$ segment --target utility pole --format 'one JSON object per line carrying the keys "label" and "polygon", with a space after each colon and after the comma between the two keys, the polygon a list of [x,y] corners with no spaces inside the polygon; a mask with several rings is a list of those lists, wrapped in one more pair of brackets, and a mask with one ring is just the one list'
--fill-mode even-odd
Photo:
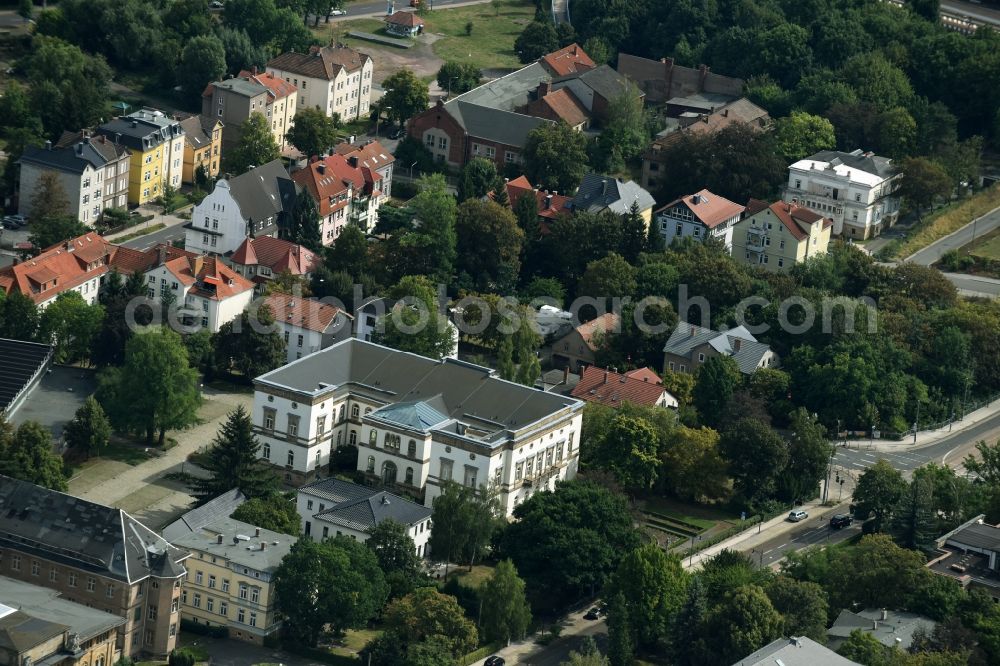
{"label": "utility pole", "polygon": [[919,424],[919,420],[920,402],[918,397],[916,408],[916,416],[914,424],[913,433],[913,443],[916,444],[917,438],[917,433]]}

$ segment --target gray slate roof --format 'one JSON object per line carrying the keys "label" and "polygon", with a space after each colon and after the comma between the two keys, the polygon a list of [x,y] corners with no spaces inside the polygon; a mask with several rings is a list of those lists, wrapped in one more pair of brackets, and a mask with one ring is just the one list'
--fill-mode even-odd
{"label": "gray slate roof", "polygon": [[0,475],[0,546],[27,553],[36,552],[49,559],[131,583],[153,576],[171,578],[184,574],[183,560],[190,554],[177,548],[122,510],[98,504],[22,481]]}
{"label": "gray slate roof", "polygon": [[[177,539],[177,545],[208,554],[225,558],[232,563],[264,572],[274,572],[299,537],[294,536],[256,527],[250,524],[225,516],[202,526],[196,530]],[[193,558],[191,566],[196,568],[198,559]],[[223,538],[219,544],[219,534]]]}
{"label": "gray slate roof", "polygon": [[[847,638],[855,630],[860,630],[875,637],[879,642],[888,647],[898,646],[903,650],[908,649],[912,643],[914,631],[921,629],[930,634],[936,625],[934,621],[917,614],[897,611],[876,609],[866,609],[858,613],[843,609],[827,633],[832,638]],[[886,619],[881,619],[884,611]]]}
{"label": "gray slate roof", "polygon": [[83,173],[88,166],[93,169],[98,169],[119,158],[127,149],[121,145],[116,145],[111,141],[103,141],[89,137],[85,137],[64,147],[56,148],[26,146],[18,163],[29,163],[38,165],[44,168],[77,174]]}
{"label": "gray slate roof", "polygon": [[[554,79],[552,84],[558,84],[571,79],[578,79],[605,99],[609,101],[621,96],[627,89],[628,78],[605,64],[591,69]],[[640,90],[639,95],[645,95]]]}
{"label": "gray slate roof", "polygon": [[81,643],[125,623],[125,619],[112,614],[61,598],[58,591],[9,578],[0,576],[0,598],[3,602],[0,606],[0,647],[11,647],[19,652],[33,648],[49,638],[61,635],[66,629],[71,634],[78,634]]}
{"label": "gray slate roof", "polygon": [[808,160],[828,162],[834,165],[842,164],[849,167],[858,169],[883,178],[887,178],[895,174],[896,170],[892,167],[890,158],[873,155],[867,156],[859,149],[849,153],[840,151],[829,150],[821,151],[807,158]]}
{"label": "gray slate roof", "polygon": [[178,121],[166,116],[162,112],[151,109],[142,109],[126,116],[120,117],[99,126],[96,131],[135,150],[144,151],[182,135],[183,129]]}
{"label": "gray slate roof", "polygon": [[[686,322],[680,321],[666,343],[663,351],[668,354],[689,358],[695,349],[707,343],[720,353],[734,358],[743,374],[752,374],[757,368],[762,358],[770,349],[768,345],[759,342],[742,326],[721,333]],[[740,351],[734,351],[736,338],[740,340]]]}
{"label": "gray slate roof", "polygon": [[218,520],[229,517],[241,505],[247,501],[246,497],[237,487],[192,510],[191,510],[163,529],[162,536],[169,541],[174,542],[178,538],[196,531]]}
{"label": "gray slate roof", "polygon": [[987,524],[977,524],[975,523],[959,529],[949,535],[947,539],[950,542],[967,546],[1000,552],[1000,528]]}
{"label": "gray slate roof", "polygon": [[855,662],[849,660],[807,637],[782,638],[775,641],[737,662],[732,666],[861,666]]}
{"label": "gray slate roof", "polygon": [[53,347],[43,344],[0,338],[0,357],[3,361],[0,365],[0,414],[5,413],[8,408],[22,392],[50,362],[53,354]]}
{"label": "gray slate roof", "polygon": [[272,218],[276,221],[284,214],[290,214],[294,206],[296,189],[295,184],[279,159],[259,166],[243,174],[227,180],[227,184],[234,199],[238,204],[243,217],[253,223]]}
{"label": "gray slate roof", "polygon": [[525,115],[509,111],[474,105],[460,100],[449,109],[470,136],[489,140],[517,147],[524,147],[529,132],[542,125],[555,123],[549,120]]}
{"label": "gray slate roof", "polygon": [[610,176],[592,173],[588,173],[583,178],[576,195],[569,204],[572,209],[593,212],[598,212],[606,210],[622,215],[629,212],[634,201],[638,202],[640,211],[653,207],[656,203],[651,194],[633,181],[622,181]]}
{"label": "gray slate roof", "polygon": [[470,437],[487,446],[498,446],[507,440],[510,431],[525,428],[563,409],[579,410],[583,403],[572,398],[547,393],[497,378],[490,369],[453,359],[435,360],[356,339],[349,339],[258,377],[255,384],[290,389],[312,396],[348,385],[351,392],[386,404],[440,398],[436,408],[449,417],[468,425]]}
{"label": "gray slate roof", "polygon": [[233,78],[214,82],[209,84],[219,89],[225,90],[244,97],[251,98],[268,93],[268,88],[260,83],[240,77]]}
{"label": "gray slate roof", "polygon": [[367,531],[388,518],[408,526],[429,519],[432,513],[431,509],[391,493],[333,478],[328,478],[303,487],[300,492],[331,500],[336,503],[316,514],[315,517],[329,523],[341,525],[357,531]]}

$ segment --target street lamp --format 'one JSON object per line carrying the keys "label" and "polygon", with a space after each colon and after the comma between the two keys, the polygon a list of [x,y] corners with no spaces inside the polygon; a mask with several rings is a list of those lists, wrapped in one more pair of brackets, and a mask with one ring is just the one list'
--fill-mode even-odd
{"label": "street lamp", "polygon": [[413,176],[413,168],[418,162],[419,161],[414,161],[409,167],[409,177],[412,182]]}
{"label": "street lamp", "polygon": [[691,544],[689,550],[689,568],[693,562],[694,548],[694,544],[697,535],[697,541],[700,541],[704,538],[700,535],[691,534]]}

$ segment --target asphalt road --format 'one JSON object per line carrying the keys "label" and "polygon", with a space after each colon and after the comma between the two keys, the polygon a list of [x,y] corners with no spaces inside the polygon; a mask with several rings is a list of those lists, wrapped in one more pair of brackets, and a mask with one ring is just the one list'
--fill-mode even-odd
{"label": "asphalt road", "polygon": [[942,13],[946,13],[958,16],[967,16],[978,21],[1000,27],[1000,10],[975,3],[957,1],[953,0],[942,0],[940,4]]}
{"label": "asphalt road", "polygon": [[601,652],[607,654],[607,627],[606,622],[603,618],[592,622],[590,627],[578,634],[554,642],[531,656],[518,658],[517,663],[533,666],[559,666],[569,660],[569,652],[578,651],[586,636],[592,636]]}
{"label": "asphalt road", "polygon": [[[173,241],[183,239],[185,235],[185,230],[183,225],[175,225],[136,238],[120,244],[126,247],[142,250],[148,249],[159,243],[169,244]],[[149,221],[151,225],[158,223],[155,218]]]}
{"label": "asphalt road", "polygon": [[952,249],[959,249],[972,241],[974,236],[977,238],[1000,226],[1000,210],[991,214],[986,215],[975,224],[966,226],[949,236],[936,242],[912,255],[908,260],[921,265],[928,266],[938,261],[943,254]]}
{"label": "asphalt road", "polygon": [[835,530],[829,527],[829,518],[836,513],[848,513],[847,507],[843,505],[829,510],[818,516],[812,515],[802,522],[800,527],[788,533],[776,537],[756,547],[747,553],[753,561],[761,566],[771,566],[783,559],[790,552],[800,550],[820,543],[829,545],[845,541],[861,532],[860,523],[856,523],[850,527]]}
{"label": "asphalt road", "polygon": [[[345,4],[348,14],[344,16],[333,18],[332,21],[349,19],[360,15],[375,14],[386,14],[388,4],[387,0],[363,0],[356,2],[349,2]],[[432,5],[435,10],[458,4],[464,5],[485,3],[490,0],[432,0]],[[410,10],[409,0],[394,0],[394,11]]]}

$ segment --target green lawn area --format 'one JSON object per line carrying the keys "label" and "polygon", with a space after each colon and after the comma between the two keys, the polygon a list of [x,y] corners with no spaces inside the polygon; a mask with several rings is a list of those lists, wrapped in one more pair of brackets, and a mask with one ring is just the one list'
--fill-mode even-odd
{"label": "green lawn area", "polygon": [[1000,260],[1000,230],[996,230],[978,239],[969,246],[969,254],[980,258],[992,260]]}
{"label": "green lawn area", "polygon": [[383,633],[382,629],[378,628],[373,629],[351,630],[346,631],[344,637],[340,645],[330,648],[331,653],[349,656],[355,656],[372,640]]}
{"label": "green lawn area", "polygon": [[470,572],[468,566],[460,566],[449,571],[449,578],[456,578],[463,586],[475,589],[479,588],[492,574],[494,567],[485,565],[475,565]]}
{"label": "green lawn area", "polygon": [[[534,3],[522,1],[505,3],[498,15],[490,4],[484,4],[430,12],[425,17],[426,25],[425,32],[446,35],[433,44],[433,52],[446,61],[471,62],[482,68],[519,67],[520,63],[513,48],[514,42],[526,26],[534,18]],[[466,25],[470,21],[473,25],[471,36],[466,34]]]}
{"label": "green lawn area", "polygon": [[952,203],[924,216],[908,234],[906,241],[897,248],[895,257],[905,258],[945,236],[957,230],[1000,205],[1000,187],[994,186]]}
{"label": "green lawn area", "polygon": [[645,508],[650,511],[664,515],[671,518],[696,525],[704,529],[709,529],[721,521],[739,520],[739,515],[732,513],[721,507],[683,503],[669,498],[657,497],[652,497],[644,500]]}

